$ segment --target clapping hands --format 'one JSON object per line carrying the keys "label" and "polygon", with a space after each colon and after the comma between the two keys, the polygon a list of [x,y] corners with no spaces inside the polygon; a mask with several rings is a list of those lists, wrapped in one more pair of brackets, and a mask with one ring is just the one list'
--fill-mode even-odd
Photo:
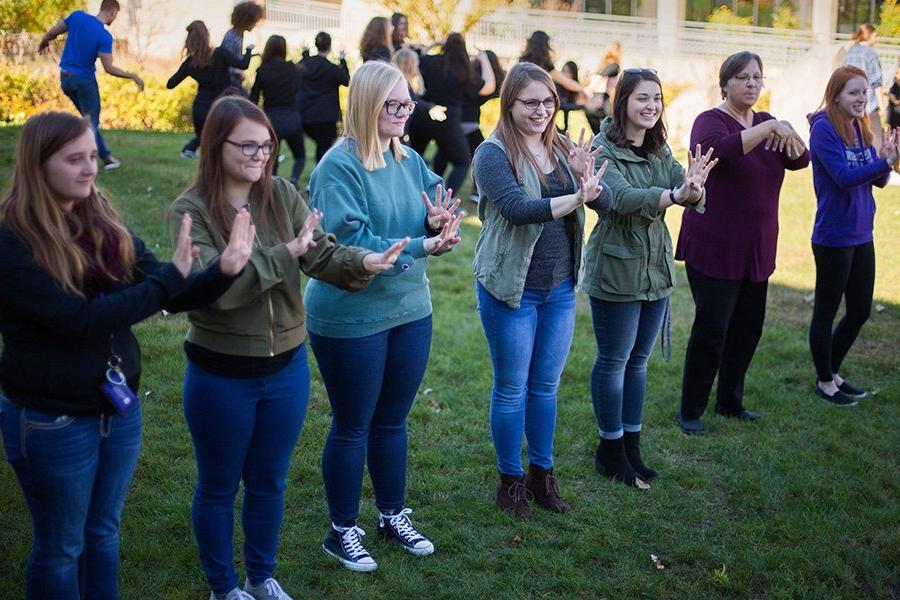
{"label": "clapping hands", "polygon": [[451,219],[443,225],[439,234],[424,240],[424,247],[426,254],[432,255],[441,253],[449,250],[460,241],[458,231],[461,221],[465,216],[465,212],[459,212],[451,217]]}

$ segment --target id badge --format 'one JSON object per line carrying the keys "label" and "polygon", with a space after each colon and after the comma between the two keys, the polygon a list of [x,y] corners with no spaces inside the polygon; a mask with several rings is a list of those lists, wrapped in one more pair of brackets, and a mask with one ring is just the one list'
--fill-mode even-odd
{"label": "id badge", "polygon": [[101,385],[101,391],[113,406],[118,414],[123,417],[126,414],[138,403],[138,399],[134,393],[127,384],[125,376],[119,368],[109,368],[106,373],[106,379]]}

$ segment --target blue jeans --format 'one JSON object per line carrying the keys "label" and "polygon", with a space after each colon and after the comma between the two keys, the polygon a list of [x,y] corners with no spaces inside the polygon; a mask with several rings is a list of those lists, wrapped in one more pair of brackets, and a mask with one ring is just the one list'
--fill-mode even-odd
{"label": "blue jeans", "polygon": [[407,453],[407,418],[425,371],[431,346],[432,320],[430,316],[368,336],[356,338],[334,338],[310,334],[310,342],[325,384],[332,410],[332,420],[322,456],[322,468],[331,521],[340,526],[351,526],[358,520],[364,464],[368,464],[376,505],[382,513],[399,510],[405,505]]}
{"label": "blue jeans", "polygon": [[305,345],[301,345],[291,362],[277,373],[261,378],[229,378],[210,373],[189,361],[184,381],[183,396],[184,411],[194,446],[198,469],[198,477],[192,504],[192,523],[205,576],[212,590],[218,594],[226,593],[238,585],[238,580],[234,565],[233,545],[234,501],[242,479],[244,484],[242,522],[244,534],[244,560],[247,576],[255,585],[272,576],[276,566],[276,555],[284,507],[284,495],[291,456],[301,431],[309,396],[309,373]]}
{"label": "blue jeans", "polygon": [[523,432],[526,438],[529,463],[545,469],[553,467],[553,442],[556,420],[557,391],[574,332],[576,302],[573,281],[569,278],[550,291],[524,290],[519,310],[514,309],[493,297],[480,283],[476,283],[478,308],[490,351],[493,369],[493,384],[491,396],[490,426],[497,459],[497,467],[501,474],[519,476],[525,474],[521,464],[521,449]]}
{"label": "blue jeans", "polygon": [[590,297],[593,324],[598,350],[591,377],[591,394],[601,439],[619,439],[626,432],[637,432],[641,430],[643,406],[647,379],[647,365],[655,341],[662,325],[668,298],[654,301],[612,302]]}
{"label": "blue jeans", "polygon": [[97,82],[95,77],[85,77],[67,74],[61,77],[61,89],[70,98],[81,115],[89,117],[94,130],[98,152],[101,159],[105,159],[112,154],[107,147],[99,127],[99,119],[101,108],[101,101]]}
{"label": "blue jeans", "polygon": [[33,542],[27,569],[27,598],[39,599],[118,598],[119,526],[125,499],[140,453],[142,420],[140,406],[135,407],[125,416],[75,417],[25,408],[0,396],[0,423],[6,455],[16,474],[32,518]]}

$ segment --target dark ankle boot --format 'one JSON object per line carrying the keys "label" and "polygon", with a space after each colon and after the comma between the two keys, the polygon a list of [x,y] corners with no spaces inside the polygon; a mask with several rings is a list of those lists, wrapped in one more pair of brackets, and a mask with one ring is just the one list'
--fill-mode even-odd
{"label": "dark ankle boot", "polygon": [[516,517],[529,521],[533,520],[533,514],[530,508],[529,501],[529,495],[533,500],[533,494],[524,486],[524,477],[517,477],[500,473],[500,478],[496,490],[496,504],[505,511],[513,512]]}
{"label": "dark ankle boot", "polygon": [[595,454],[595,466],[599,474],[611,477],[628,485],[635,484],[636,474],[628,460],[625,451],[623,438],[613,439],[609,439],[601,438]]}
{"label": "dark ankle boot", "polygon": [[649,467],[643,462],[640,449],[640,432],[624,432],[624,443],[625,453],[628,460],[633,469],[640,478],[646,481],[656,476],[657,472]]}
{"label": "dark ankle boot", "polygon": [[529,465],[528,471],[524,480],[524,484],[527,490],[532,493],[535,503],[542,507],[553,512],[564,513],[568,511],[570,507],[566,502],[561,499],[555,477],[553,473],[553,469],[544,469],[535,465]]}

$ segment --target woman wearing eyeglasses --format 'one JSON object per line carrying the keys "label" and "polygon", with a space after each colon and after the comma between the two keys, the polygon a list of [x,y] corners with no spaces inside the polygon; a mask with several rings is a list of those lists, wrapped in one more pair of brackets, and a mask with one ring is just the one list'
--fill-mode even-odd
{"label": "woman wearing eyeglasses", "polygon": [[715,413],[745,421],[755,421],[760,415],[743,407],[744,378],[761,335],[765,316],[768,279],[774,271],[778,229],[778,202],[785,171],[807,167],[810,154],[788,121],[780,121],[767,113],[753,111],[764,84],[762,61],[757,54],[742,51],[727,58],[721,66],[718,79],[724,102],[698,116],[692,128],[691,145],[699,145],[704,152],[712,148],[720,163],[707,180],[705,212],[688,211],[684,214],[675,257],[686,262],[687,277],[695,303],[695,316],[685,358],[680,417],[681,429],[688,434],[704,434],[701,419],[714,381],[718,372]]}
{"label": "woman wearing eyeglasses", "polygon": [[584,291],[589,295],[598,351],[591,378],[591,393],[601,439],[594,458],[597,472],[631,485],[639,478],[643,483],[657,474],[643,462],[640,450],[640,436],[649,356],[664,319],[675,280],[671,239],[664,220],[666,209],[674,205],[702,212],[705,179],[717,160],[711,158],[712,151],[689,154],[687,173],[675,159],[666,141],[667,131],[663,120],[664,100],[661,85],[655,71],[648,69],[625,69],[616,89],[612,116],[605,119],[593,144],[603,147],[597,159],[610,162],[606,179],[614,194],[613,208],[596,224],[587,244]]}
{"label": "woman wearing eyeglasses", "polygon": [[[202,153],[195,182],[172,204],[169,228],[173,241],[184,214],[193,217],[191,233],[201,267],[217,259],[239,212],[248,211],[256,229],[256,243],[246,267],[227,292],[209,307],[189,313],[190,327],[184,346],[188,361],[183,390],[183,405],[199,468],[192,508],[192,523],[205,576],[212,590],[211,599],[237,600],[289,599],[273,577],[290,457],[301,430],[309,394],[304,307],[300,289],[300,273],[352,290],[362,289],[378,273],[391,268],[407,241],[402,239],[374,251],[340,246],[318,226],[322,213],[311,211],[293,185],[272,175],[276,135],[264,112],[245,98],[227,96],[214,102],[202,134]],[[243,590],[239,589],[232,544],[234,500],[242,480],[245,489],[242,517],[246,582]]]}
{"label": "woman wearing eyeglasses", "polygon": [[[481,194],[478,210],[483,226],[476,245],[474,265],[478,306],[493,365],[490,424],[499,475],[495,498],[498,506],[520,518],[533,520],[530,499],[549,511],[566,512],[570,507],[559,495],[554,471],[553,442],[555,432],[557,389],[573,337],[575,316],[575,289],[583,269],[584,204],[599,210],[611,202],[609,189],[600,182],[604,167],[594,173],[594,157],[585,146],[575,145],[557,132],[553,121],[560,102],[548,72],[531,63],[518,63],[508,73],[500,93],[500,121],[497,128],[475,153],[475,178]],[[527,440],[528,474],[521,466],[522,437]]]}
{"label": "woman wearing eyeglasses", "polygon": [[459,202],[442,193],[440,178],[428,170],[420,156],[399,142],[407,120],[414,109],[404,77],[394,65],[373,60],[362,65],[351,78],[345,124],[346,137],[334,144],[314,170],[311,180],[312,207],[325,210],[323,227],[340,242],[380,252],[408,239],[394,267],[375,278],[365,290],[351,294],[327,281],[311,281],[306,290],[310,339],[332,408],[332,424],[323,450],[322,469],[331,522],[322,550],[352,571],[373,571],[378,566],[361,542],[364,530],[357,526],[364,468],[367,464],[378,512],[377,532],[417,557],[433,553],[434,545],[413,526],[406,503],[407,417],[424,374],[431,345],[432,309],[426,271],[427,257],[445,252],[459,241],[457,230],[463,213],[453,216]]}

